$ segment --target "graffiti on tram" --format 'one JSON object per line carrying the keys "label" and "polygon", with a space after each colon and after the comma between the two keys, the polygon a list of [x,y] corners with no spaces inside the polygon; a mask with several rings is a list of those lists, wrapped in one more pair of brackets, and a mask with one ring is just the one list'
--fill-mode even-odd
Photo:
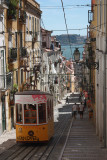
{"label": "graffiti on tram", "polygon": [[35,136],[29,136],[23,137],[25,136],[21,136],[17,137],[17,140],[22,141],[20,140],[27,141],[39,141],[39,138]]}

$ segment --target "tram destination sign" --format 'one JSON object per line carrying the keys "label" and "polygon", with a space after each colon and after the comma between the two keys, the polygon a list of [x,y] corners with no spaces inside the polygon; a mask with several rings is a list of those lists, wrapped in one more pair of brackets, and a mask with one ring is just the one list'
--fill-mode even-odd
{"label": "tram destination sign", "polygon": [[15,95],[15,103],[23,104],[27,103],[25,104],[31,104],[42,103],[46,103],[47,101],[48,95]]}

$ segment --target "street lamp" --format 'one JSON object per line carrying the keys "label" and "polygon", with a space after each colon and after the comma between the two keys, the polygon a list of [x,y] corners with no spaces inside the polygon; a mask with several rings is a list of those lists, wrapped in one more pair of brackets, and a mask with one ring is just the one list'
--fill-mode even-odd
{"label": "street lamp", "polygon": [[[85,65],[86,66],[90,69],[97,69],[98,71],[99,67],[99,62],[93,62],[91,59],[91,62],[89,58],[85,60],[87,61],[85,62],[80,62],[80,63]],[[79,62],[80,58],[80,53],[77,47],[74,52],[74,60],[75,62]]]}
{"label": "street lamp", "polygon": [[80,59],[80,53],[77,47],[74,51],[74,59],[77,63]]}

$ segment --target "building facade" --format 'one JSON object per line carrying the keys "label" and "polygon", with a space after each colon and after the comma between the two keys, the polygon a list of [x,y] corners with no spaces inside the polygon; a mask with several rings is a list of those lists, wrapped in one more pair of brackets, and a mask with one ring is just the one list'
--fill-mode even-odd
{"label": "building facade", "polygon": [[14,94],[18,91],[22,91],[25,89],[36,89],[40,88],[39,81],[37,81],[38,72],[40,71],[40,63],[38,59],[38,57],[40,58],[41,51],[40,38],[40,24],[41,14],[40,5],[36,2],[33,0],[16,0],[15,2],[12,0],[10,1],[1,1],[0,5],[2,8],[0,16],[0,29],[2,30],[0,36],[0,40],[2,41],[0,49],[0,53],[2,58],[0,60],[0,79],[2,83],[0,83],[3,86],[0,86],[0,94],[1,96],[0,101],[0,105],[3,107],[0,107],[0,113],[2,118],[0,120],[0,127],[1,132],[0,134],[5,130],[10,130],[15,127],[15,122],[16,114],[15,116],[14,98]]}

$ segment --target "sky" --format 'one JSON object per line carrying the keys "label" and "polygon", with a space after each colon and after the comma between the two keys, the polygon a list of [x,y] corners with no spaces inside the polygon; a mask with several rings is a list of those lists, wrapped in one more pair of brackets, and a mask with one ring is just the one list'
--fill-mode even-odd
{"label": "sky", "polygon": [[[88,10],[92,9],[91,8],[90,6],[74,6],[77,5],[87,5],[87,4],[91,5],[91,0],[63,0],[63,6],[64,6],[66,21],[69,35],[70,34],[79,34],[85,36],[87,35],[87,31],[86,29],[80,30],[68,30],[71,29],[76,29],[87,28],[88,22]],[[41,22],[42,27],[48,30],[53,30],[53,36],[54,35],[56,35],[67,34],[65,22],[64,18],[64,14],[63,12],[61,0],[35,0],[40,4],[40,8],[42,11],[42,24]],[[55,30],[66,30],[64,31],[54,31]]]}

